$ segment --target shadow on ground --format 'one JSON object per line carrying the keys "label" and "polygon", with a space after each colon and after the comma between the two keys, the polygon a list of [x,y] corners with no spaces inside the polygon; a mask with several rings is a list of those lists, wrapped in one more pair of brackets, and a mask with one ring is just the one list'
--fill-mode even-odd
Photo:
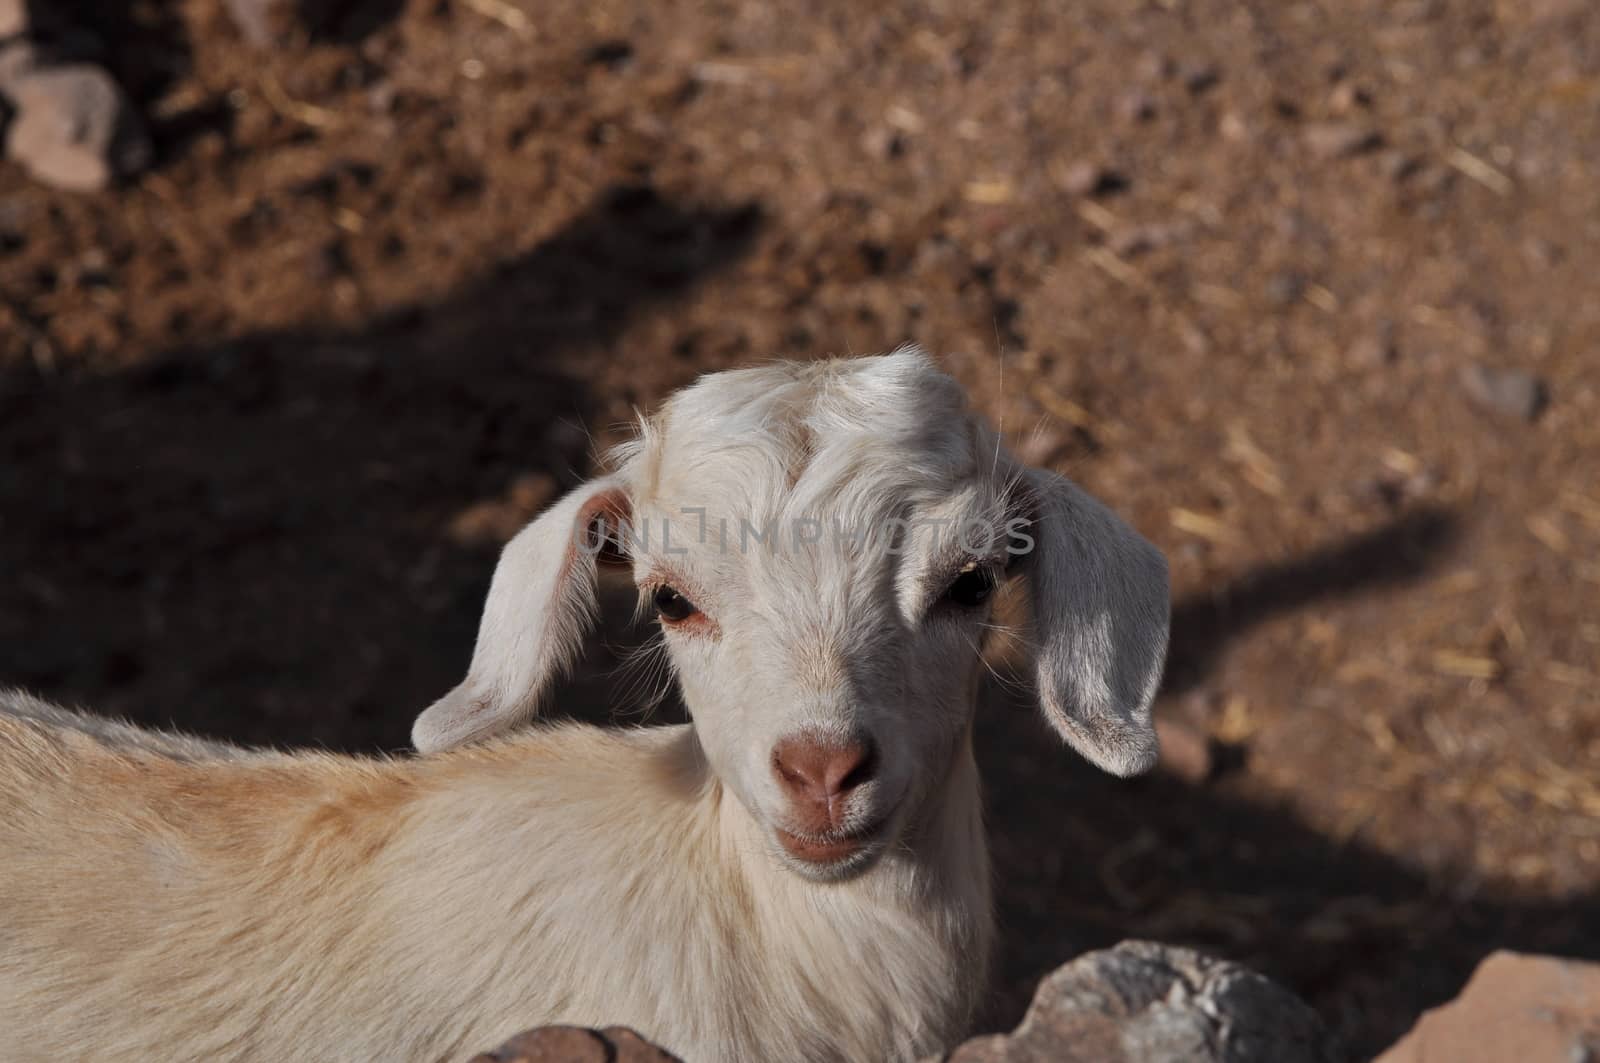
{"label": "shadow on ground", "polygon": [[[1000,978],[983,1027],[1007,1030],[1019,1021],[1039,978],[1075,953],[1135,936],[1189,944],[1243,961],[1286,982],[1317,1005],[1346,1039],[1354,1058],[1369,1058],[1409,1028],[1420,1011],[1455,996],[1479,960],[1498,947],[1600,958],[1600,897],[1553,903],[1478,884],[1445,881],[1360,844],[1339,842],[1302,825],[1290,812],[1232,798],[1222,786],[1190,786],[1159,774],[1128,782],[1101,775],[1067,752],[1039,719],[1031,698],[991,685],[977,723],[1001,919]],[[1446,510],[1421,509],[1360,537],[1247,574],[1236,582],[1176,603],[1164,697],[1182,694],[1204,680],[1229,643],[1262,622],[1348,594],[1406,586],[1442,562],[1461,535],[1460,518]]]}
{"label": "shadow on ground", "polygon": [[1447,510],[1428,507],[1407,513],[1370,532],[1279,564],[1259,567],[1234,582],[1177,603],[1173,609],[1171,643],[1163,685],[1164,694],[1183,693],[1204,679],[1227,643],[1280,614],[1355,592],[1407,585],[1425,577],[1460,537],[1459,519]]}
{"label": "shadow on ground", "polygon": [[1362,845],[1341,844],[1304,827],[1293,815],[1157,776],[1135,781],[1109,780],[1066,753],[1029,707],[997,696],[979,721],[979,753],[984,775],[1002,931],[998,993],[982,1026],[1006,1030],[1020,1019],[1037,979],[1073,954],[1133,936],[1185,943],[1239,959],[1293,986],[1346,1035],[1355,1058],[1368,1058],[1408,1029],[1420,1011],[1454,996],[1482,957],[1499,947],[1600,958],[1600,897],[1575,898],[1569,903],[1527,900],[1486,890],[1467,901],[1454,896],[1454,887]]}
{"label": "shadow on ground", "polygon": [[979,719],[979,758],[983,768],[1001,926],[1000,975],[983,1028],[1008,1029],[1019,1021],[1039,977],[1080,951],[1135,937],[1189,944],[1246,962],[1303,993],[1345,1037],[1354,1058],[1369,1058],[1409,1028],[1420,1011],[1455,996],[1479,960],[1498,947],[1600,958],[1600,896],[1553,903],[1483,888],[1462,900],[1459,882],[1441,882],[1391,856],[1310,831],[1288,812],[1241,801],[1215,788],[1192,787],[1162,776],[1123,782],[1098,774],[1062,749],[1031,708],[996,693]]}
{"label": "shadow on ground", "polygon": [[584,389],[558,367],[559,354],[608,343],[628,320],[741,257],[760,222],[758,211],[667,203],[647,187],[618,189],[530,255],[504,264],[483,285],[438,305],[409,309],[356,334],[274,333],[172,354],[125,374],[45,376],[20,368],[0,377],[0,572],[0,681],[145,722],[244,741],[364,749],[402,747],[415,712],[463,673],[496,551],[454,546],[441,531],[466,505],[503,494],[519,475],[546,473],[564,487],[588,466]]}

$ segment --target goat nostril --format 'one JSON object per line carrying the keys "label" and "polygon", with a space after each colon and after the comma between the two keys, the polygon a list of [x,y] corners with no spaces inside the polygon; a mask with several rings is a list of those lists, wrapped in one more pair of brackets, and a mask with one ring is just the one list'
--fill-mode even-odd
{"label": "goat nostril", "polygon": [[807,740],[784,740],[774,749],[771,764],[780,784],[793,793],[813,801],[824,802],[846,793],[871,780],[876,773],[878,760],[875,748],[870,742],[853,742],[845,744],[825,743]]}
{"label": "goat nostril", "polygon": [[780,781],[791,787],[804,787],[809,780],[801,773],[785,762],[783,752],[784,746],[780,745],[772,754],[772,766]]}
{"label": "goat nostril", "polygon": [[847,758],[853,756],[854,763],[849,764],[833,789],[837,792],[847,792],[869,781],[876,775],[878,758],[875,746],[868,743],[850,748],[846,754]]}
{"label": "goat nostril", "polygon": [[820,760],[816,755],[815,747],[803,742],[784,741],[775,748],[772,755],[772,768],[784,788],[798,795],[814,795],[826,798],[826,782],[819,768]]}

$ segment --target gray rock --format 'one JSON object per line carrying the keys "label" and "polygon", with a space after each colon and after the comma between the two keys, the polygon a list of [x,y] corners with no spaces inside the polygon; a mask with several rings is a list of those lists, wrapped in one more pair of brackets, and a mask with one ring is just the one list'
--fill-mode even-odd
{"label": "gray rock", "polygon": [[1115,948],[1088,954],[1056,971],[1042,982],[1023,1023],[1010,1035],[971,1040],[943,1057],[945,1063],[1333,1063],[1342,1055],[1315,1012],[1297,997],[1254,971],[1189,950],[1147,942],[1125,942]]}
{"label": "gray rock", "polygon": [[1542,378],[1520,369],[1496,369],[1478,363],[1465,368],[1461,375],[1462,386],[1469,398],[1480,407],[1488,411],[1528,421],[1535,420],[1549,401],[1548,386]]}
{"label": "gray rock", "polygon": [[150,163],[151,145],[143,124],[115,81],[103,69],[86,63],[41,67],[30,64],[4,87],[16,112],[7,137],[5,153],[38,180],[68,190],[89,191],[104,188],[117,178],[137,173]]}

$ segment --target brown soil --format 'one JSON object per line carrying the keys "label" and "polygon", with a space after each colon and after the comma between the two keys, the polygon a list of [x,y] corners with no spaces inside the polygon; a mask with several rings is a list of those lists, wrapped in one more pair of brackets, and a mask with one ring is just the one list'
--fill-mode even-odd
{"label": "brown soil", "polygon": [[[0,180],[0,680],[143,720],[251,741],[399,749],[412,716],[463,670],[498,536],[589,467],[592,444],[699,372],[768,357],[878,351],[912,338],[934,349],[1029,456],[1075,475],[1169,551],[1178,597],[1165,713],[1209,732],[1224,752],[1214,781],[1106,781],[1063,752],[1023,703],[995,694],[980,723],[1004,931],[1001,979],[984,1027],[1010,1027],[1040,974],[1083,948],[1131,935],[1198,943],[1284,977],[1368,1055],[1462,983],[1473,962],[1497,944],[1600,957],[1600,67],[1600,20],[1582,0],[986,4],[530,3],[525,0],[348,1],[313,42],[261,54],[242,44],[215,0],[52,4],[82,30],[67,44],[108,63],[138,97],[156,132],[158,167],[124,189],[91,198],[45,192],[8,166]],[[1481,407],[1461,377],[1474,364],[1536,373],[1551,401],[1533,421]],[[608,683],[602,654],[586,685],[597,701]]]}

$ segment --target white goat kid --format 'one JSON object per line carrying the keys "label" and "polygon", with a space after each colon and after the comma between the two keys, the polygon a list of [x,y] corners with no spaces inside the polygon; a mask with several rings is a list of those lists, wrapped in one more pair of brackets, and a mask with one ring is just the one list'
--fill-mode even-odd
{"label": "white goat kid", "polygon": [[[468,678],[416,721],[417,759],[383,762],[313,754],[258,754],[96,722],[19,698],[0,700],[0,1012],[8,1059],[452,1060],[539,1023],[628,1024],[690,1060],[911,1060],[960,1036],[982,991],[993,918],[971,735],[990,591],[1011,574],[1029,583],[1040,698],[1050,723],[1091,762],[1120,775],[1148,769],[1157,752],[1148,712],[1161,669],[1168,625],[1167,569],[1159,552],[1063,478],[1019,466],[966,408],[960,388],[915,350],[883,357],[775,366],[711,375],[673,398],[607,476],[572,492],[508,544],[493,580]],[[693,723],[682,727],[608,731],[570,724],[520,730],[579,647],[595,613],[597,565],[620,559],[657,612]]]}

